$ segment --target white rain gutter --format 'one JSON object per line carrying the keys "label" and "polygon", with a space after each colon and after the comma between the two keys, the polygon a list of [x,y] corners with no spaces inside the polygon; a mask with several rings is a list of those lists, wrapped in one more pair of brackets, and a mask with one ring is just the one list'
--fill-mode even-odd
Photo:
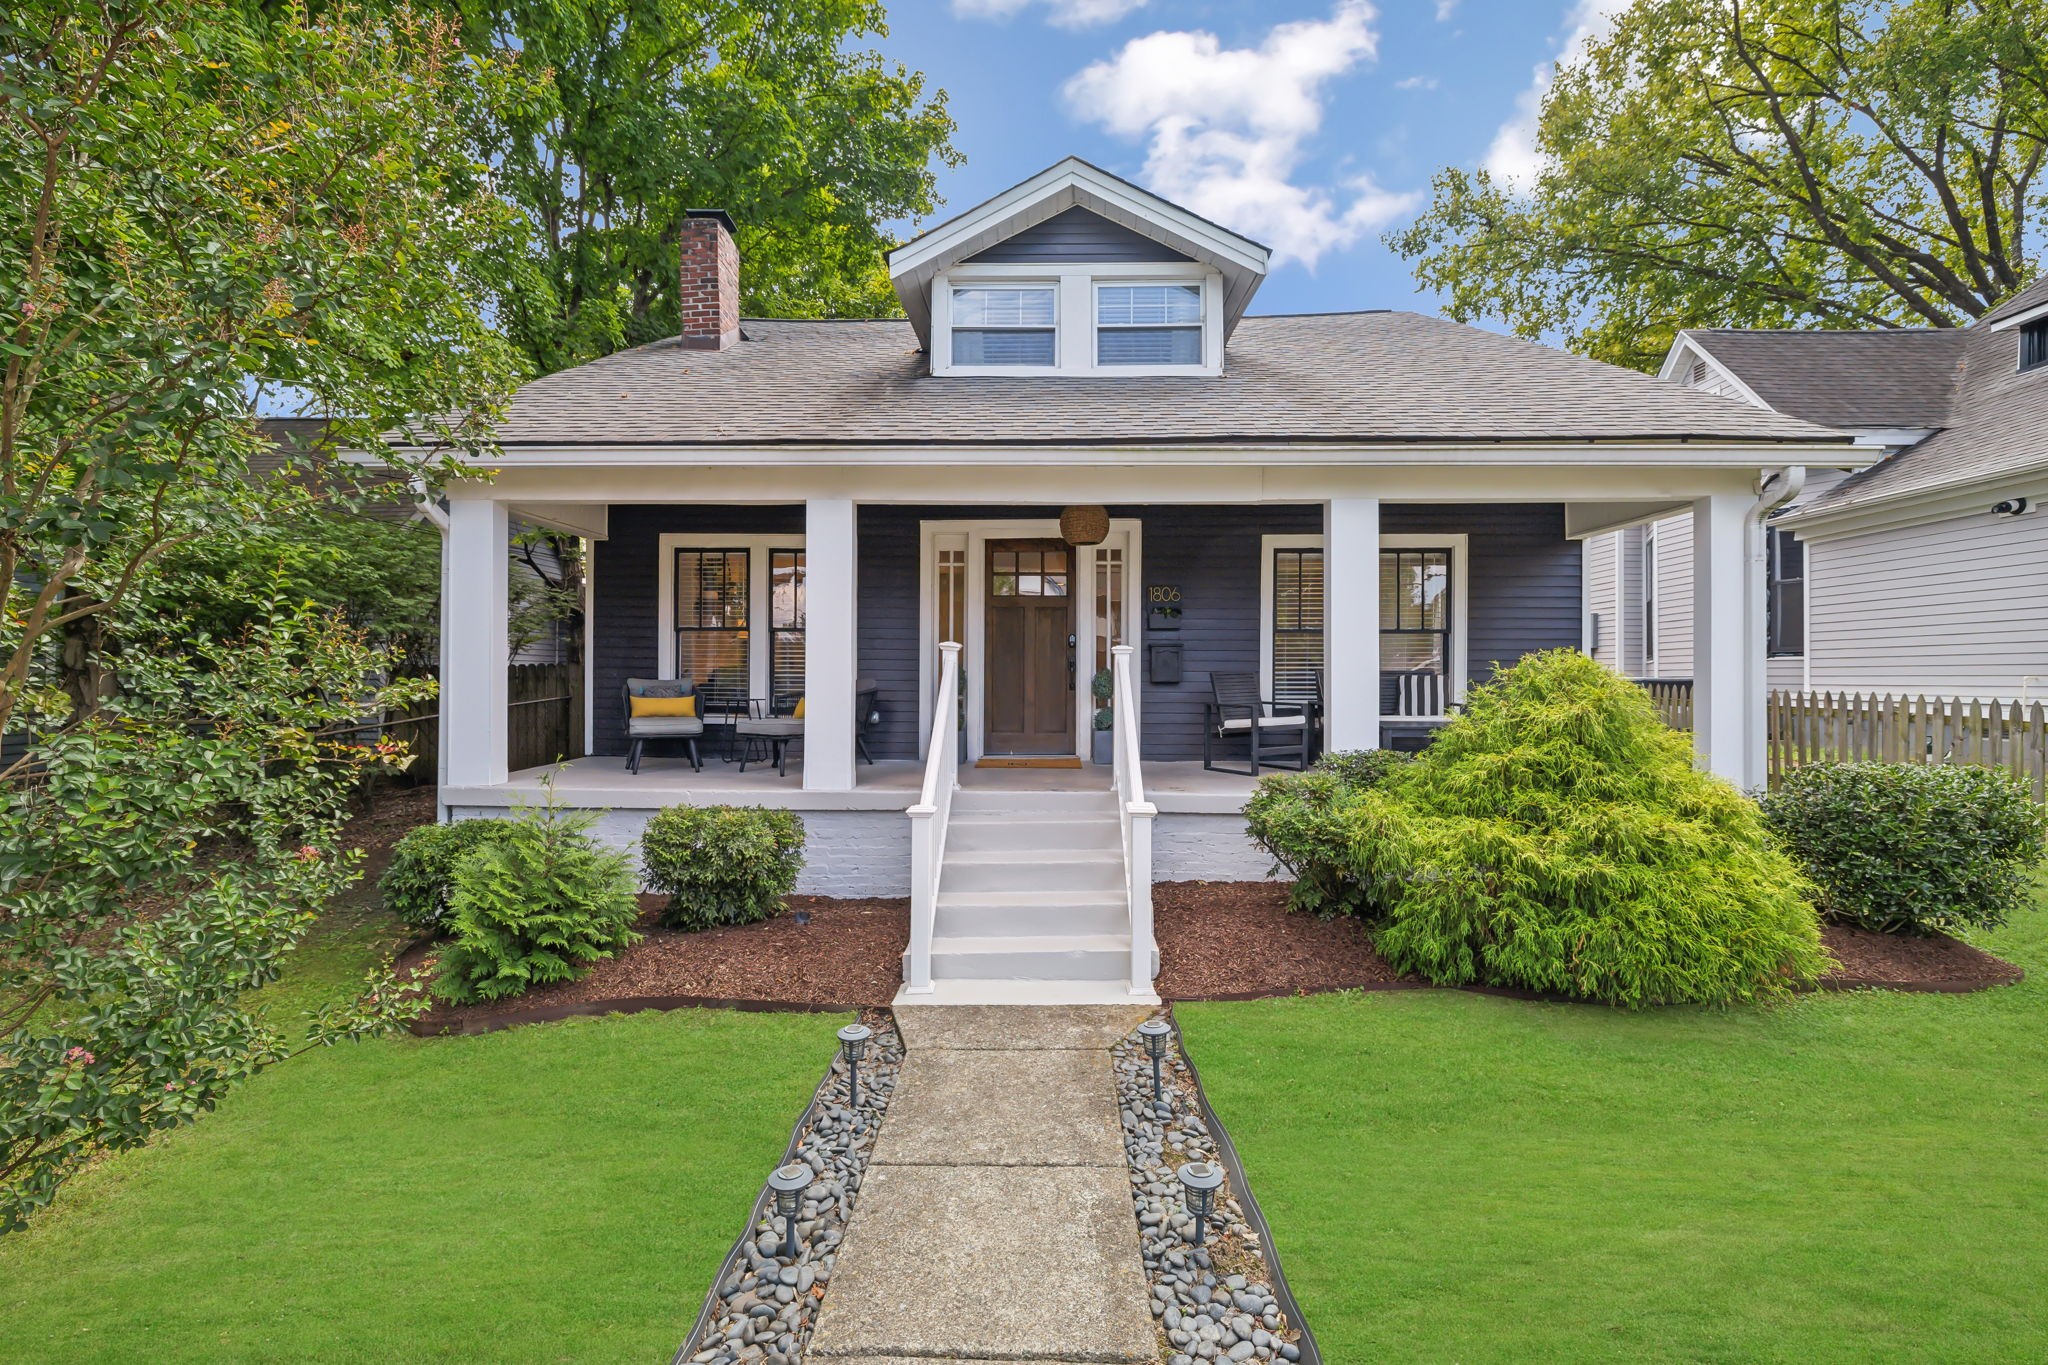
{"label": "white rain gutter", "polygon": [[[1788,466],[1762,479],[1760,494],[1745,520],[1748,595],[1751,620],[1762,624],[1768,620],[1768,519],[1773,512],[1795,500],[1803,491],[1807,478],[1806,465]],[[1761,723],[1766,704],[1768,640],[1760,642],[1752,640],[1747,659],[1747,693],[1744,744],[1747,761],[1745,767],[1753,785],[1761,786],[1768,777],[1765,726]]]}

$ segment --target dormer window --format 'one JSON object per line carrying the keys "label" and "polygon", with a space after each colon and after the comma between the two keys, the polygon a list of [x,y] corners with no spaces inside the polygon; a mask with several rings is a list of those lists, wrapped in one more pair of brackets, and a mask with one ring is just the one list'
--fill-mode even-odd
{"label": "dormer window", "polygon": [[1056,364],[1057,287],[1051,284],[955,287],[951,292],[952,364],[961,367],[1052,367]]}
{"label": "dormer window", "polygon": [[1200,366],[1203,362],[1203,287],[1198,283],[1179,284],[1097,284],[1096,289],[1096,362],[1097,366],[1162,365]]}
{"label": "dormer window", "polygon": [[2025,324],[2020,329],[2019,371],[2026,371],[2048,366],[2048,318],[2041,318]]}

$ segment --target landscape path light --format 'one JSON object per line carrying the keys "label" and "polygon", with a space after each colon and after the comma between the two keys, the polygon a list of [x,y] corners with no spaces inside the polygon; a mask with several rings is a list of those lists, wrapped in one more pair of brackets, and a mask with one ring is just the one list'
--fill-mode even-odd
{"label": "landscape path light", "polygon": [[815,1178],[812,1168],[803,1162],[793,1162],[775,1170],[767,1181],[773,1193],[776,1212],[784,1219],[784,1257],[793,1260],[796,1256],[796,1223],[802,1195]]}
{"label": "landscape path light", "polygon": [[1155,1104],[1163,1104],[1162,1062],[1168,1051],[1172,1037],[1172,1026],[1163,1019],[1152,1018],[1139,1025],[1138,1029],[1152,1064],[1152,1074],[1155,1096]]}
{"label": "landscape path light", "polygon": [[857,1022],[839,1029],[837,1035],[841,1045],[841,1051],[848,1064],[850,1081],[850,1107],[857,1109],[859,1102],[858,1067],[868,1048],[873,1031],[866,1025]]}
{"label": "landscape path light", "polygon": [[1204,1161],[1185,1163],[1178,1168],[1178,1177],[1182,1187],[1187,1210],[1196,1219],[1195,1247],[1204,1245],[1207,1220],[1213,1209],[1216,1192],[1224,1180],[1223,1172],[1216,1163]]}

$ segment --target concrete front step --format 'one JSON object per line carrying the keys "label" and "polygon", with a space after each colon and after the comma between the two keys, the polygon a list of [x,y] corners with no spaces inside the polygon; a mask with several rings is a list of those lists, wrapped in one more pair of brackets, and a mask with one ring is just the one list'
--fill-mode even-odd
{"label": "concrete front step", "polygon": [[1116,810],[1113,792],[1083,792],[983,791],[963,789],[954,793],[951,809],[955,818],[971,815],[1006,815],[1061,814],[1082,818],[1098,814],[1114,818]]}
{"label": "concrete front step", "polygon": [[960,936],[1028,936],[1048,934],[1113,934],[1128,928],[1128,906],[1122,890],[1110,892],[1061,892],[1019,891],[941,892],[937,901],[934,931],[937,938]]}
{"label": "concrete front step", "polygon": [[1028,854],[1006,851],[956,851],[949,848],[944,859],[940,881],[941,891],[964,892],[990,891],[1097,892],[1122,891],[1125,875],[1121,850],[1080,850],[1047,848]]}
{"label": "concrete front step", "polygon": [[1121,829],[1113,815],[1082,818],[1059,814],[1026,814],[957,816],[949,823],[946,846],[948,853],[998,851],[1035,854],[1049,848],[1112,852],[1121,852]]}
{"label": "concrete front step", "polygon": [[970,980],[1114,981],[1128,977],[1131,945],[1128,934],[1080,934],[1072,935],[989,936],[933,938],[931,969],[934,980]]}

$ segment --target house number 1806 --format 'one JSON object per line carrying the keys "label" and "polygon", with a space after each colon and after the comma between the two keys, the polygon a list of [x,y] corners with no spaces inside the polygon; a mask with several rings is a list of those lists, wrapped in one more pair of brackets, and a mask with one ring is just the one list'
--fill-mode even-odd
{"label": "house number 1806", "polygon": [[1181,590],[1175,585],[1153,585],[1148,590],[1148,601],[1154,605],[1178,604],[1181,600]]}

